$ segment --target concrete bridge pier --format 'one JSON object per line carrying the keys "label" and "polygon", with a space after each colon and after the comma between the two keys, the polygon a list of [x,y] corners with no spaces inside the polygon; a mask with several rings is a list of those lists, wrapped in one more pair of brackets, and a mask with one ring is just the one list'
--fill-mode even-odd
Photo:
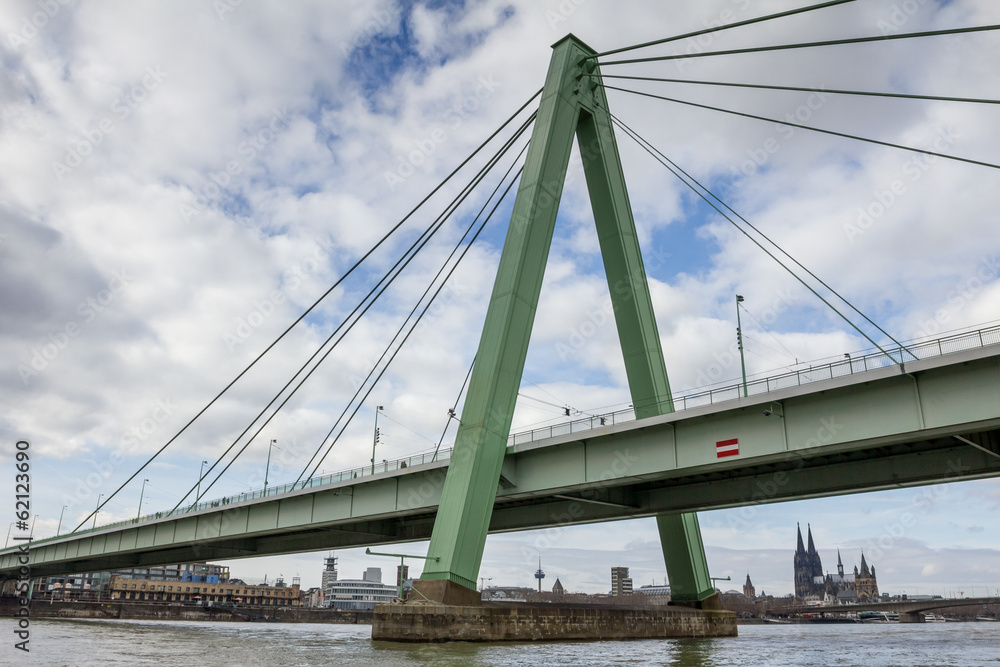
{"label": "concrete bridge pier", "polygon": [[899,612],[899,623],[925,623],[925,617],[923,613],[914,611],[915,612]]}

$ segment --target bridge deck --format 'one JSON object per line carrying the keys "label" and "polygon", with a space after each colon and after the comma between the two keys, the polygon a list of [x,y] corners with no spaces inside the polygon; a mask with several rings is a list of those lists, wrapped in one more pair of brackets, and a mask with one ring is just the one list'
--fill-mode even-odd
{"label": "bridge deck", "polygon": [[[490,529],[493,533],[654,515],[661,511],[685,511],[737,506],[1000,475],[1000,344],[986,346],[798,385],[637,421],[628,421],[509,445]],[[428,539],[449,461],[418,462],[411,458],[408,465],[370,475],[324,477],[308,488],[218,500],[182,511],[37,541],[31,546],[33,576],[195,560],[247,557]],[[18,570],[16,550],[0,551],[0,575],[10,576]],[[735,440],[737,454],[723,457],[717,443]]]}

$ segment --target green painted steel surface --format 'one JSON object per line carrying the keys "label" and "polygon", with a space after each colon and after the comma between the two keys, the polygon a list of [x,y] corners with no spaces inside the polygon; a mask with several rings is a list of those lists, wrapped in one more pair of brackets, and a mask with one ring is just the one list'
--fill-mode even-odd
{"label": "green painted steel surface", "polygon": [[[584,59],[595,52],[571,35],[555,45],[484,328],[428,554],[439,560],[425,568],[421,579],[446,579],[474,589],[493,510],[500,473],[574,136],[578,139],[636,418],[640,419],[673,412],[671,392],[624,177],[603,87],[598,85],[600,74],[595,62]],[[671,543],[664,551],[672,584],[683,589],[702,590],[709,582],[696,514],[682,515],[675,530],[673,518],[661,526],[661,536]]]}

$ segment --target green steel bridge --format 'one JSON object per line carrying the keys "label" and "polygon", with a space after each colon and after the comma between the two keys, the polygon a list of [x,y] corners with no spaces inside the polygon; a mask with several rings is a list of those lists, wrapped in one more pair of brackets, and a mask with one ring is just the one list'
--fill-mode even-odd
{"label": "green steel bridge", "polygon": [[[675,398],[680,409],[667,415],[637,420],[629,413],[597,417],[512,435],[508,440],[489,532],[506,532],[728,507],[981,478],[1000,474],[1000,333],[999,327],[933,340],[912,348],[922,359],[901,365],[876,354],[750,382],[750,397],[741,397],[741,385]],[[447,449],[435,461],[429,452],[385,463],[372,474],[368,466],[311,479],[307,484],[277,486],[31,543],[31,574],[41,576],[211,559],[248,557],[429,539],[451,455]],[[0,576],[14,576],[18,570],[17,548],[0,553]],[[738,454],[719,457],[717,443],[737,439]]]}
{"label": "green steel bridge", "polygon": [[[704,552],[696,511],[996,476],[1000,474],[1000,340],[994,328],[906,347],[891,336],[611,113],[605,90],[614,89],[655,98],[660,96],[608,85],[600,67],[690,57],[686,55],[607,60],[613,54],[849,2],[835,1],[599,54],[571,34],[555,44],[544,86],[416,207],[422,205],[538,98],[537,107],[440,217],[441,224],[532,126],[522,167],[517,156],[480,213],[508,181],[484,224],[517,181],[511,217],[453,449],[441,456],[423,455],[333,475],[302,477],[294,484],[201,503],[201,479],[194,505],[128,521],[28,543],[29,557],[16,548],[0,551],[0,577],[16,577],[27,559],[34,576],[212,559],[226,559],[430,539],[423,575],[413,586],[427,599],[448,603],[479,600],[475,589],[487,533],[656,516],[673,601],[704,608],[717,604]],[[837,313],[878,351],[873,354],[697,394],[675,396],[671,391],[615,135],[617,126]],[[630,391],[632,410],[511,436],[511,423],[574,139],[579,146]],[[803,48],[996,29],[982,27],[702,53],[698,56]],[[990,168],[999,165],[738,112],[744,116]],[[879,95],[978,104],[996,101],[837,90],[828,94]],[[865,332],[818,291],[839,299],[867,322]],[[405,254],[366,298],[395,279],[410,260]],[[425,305],[424,313],[454,269],[454,264]],[[374,247],[380,245],[413,214],[413,210]],[[291,393],[323,362],[328,350]],[[103,503],[140,474],[148,462]],[[690,81],[700,85],[741,85]]]}

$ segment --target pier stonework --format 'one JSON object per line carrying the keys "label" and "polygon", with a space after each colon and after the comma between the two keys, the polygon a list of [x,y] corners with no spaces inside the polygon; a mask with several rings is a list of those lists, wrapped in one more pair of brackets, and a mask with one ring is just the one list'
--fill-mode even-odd
{"label": "pier stonework", "polygon": [[701,610],[682,607],[636,607],[539,603],[483,603],[479,605],[449,605],[393,603],[375,605],[372,640],[423,642],[463,641],[478,642],[641,639],[650,638],[737,637],[736,615],[732,612]]}

